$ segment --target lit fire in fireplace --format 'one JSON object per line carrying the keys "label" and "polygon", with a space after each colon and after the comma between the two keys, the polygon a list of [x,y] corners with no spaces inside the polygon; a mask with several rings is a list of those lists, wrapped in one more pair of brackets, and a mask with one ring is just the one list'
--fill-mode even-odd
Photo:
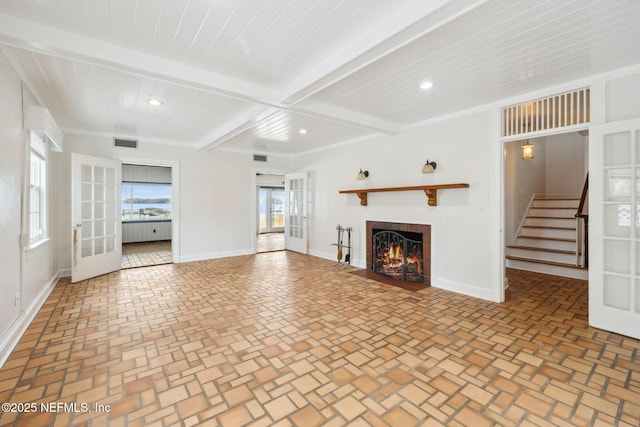
{"label": "lit fire in fireplace", "polygon": [[373,253],[376,254],[374,266],[374,271],[399,280],[408,281],[415,281],[419,282],[423,280],[423,266],[422,241],[418,239],[412,239],[399,233],[391,231],[381,231],[375,234],[373,241],[374,247]]}

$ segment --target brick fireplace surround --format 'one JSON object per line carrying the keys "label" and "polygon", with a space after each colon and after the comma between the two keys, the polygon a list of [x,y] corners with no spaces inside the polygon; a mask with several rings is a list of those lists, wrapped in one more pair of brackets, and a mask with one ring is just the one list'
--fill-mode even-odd
{"label": "brick fireplace surround", "polygon": [[407,232],[422,233],[423,243],[422,254],[423,252],[423,262],[424,278],[423,285],[430,286],[431,282],[431,225],[375,221],[366,221],[366,270],[373,272],[372,243],[373,230],[387,230],[399,232]]}

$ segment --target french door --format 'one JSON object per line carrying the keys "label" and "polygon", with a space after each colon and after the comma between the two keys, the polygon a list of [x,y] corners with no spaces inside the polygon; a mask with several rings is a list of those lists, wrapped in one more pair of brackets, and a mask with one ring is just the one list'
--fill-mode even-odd
{"label": "french door", "polygon": [[71,159],[72,169],[72,283],[120,269],[121,265],[121,221],[120,210],[121,166],[119,162],[111,160],[72,153]]}
{"label": "french door", "polygon": [[590,228],[589,315],[589,324],[595,327],[640,339],[640,119],[590,126]]}
{"label": "french door", "polygon": [[283,188],[267,187],[260,187],[258,194],[259,224],[259,233],[263,233],[280,232],[284,231],[284,205],[285,193]]}
{"label": "french door", "polygon": [[306,254],[308,252],[307,223],[307,172],[300,173],[286,174],[285,179],[285,249],[294,251]]}

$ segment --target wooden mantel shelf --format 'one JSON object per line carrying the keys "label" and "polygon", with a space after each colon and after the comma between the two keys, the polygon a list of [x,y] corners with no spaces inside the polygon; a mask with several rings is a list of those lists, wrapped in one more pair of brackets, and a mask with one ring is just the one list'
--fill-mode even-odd
{"label": "wooden mantel shelf", "polygon": [[360,199],[360,206],[367,206],[367,194],[373,192],[389,192],[406,191],[423,190],[427,198],[428,206],[437,206],[437,190],[460,188],[468,188],[470,184],[464,183],[457,183],[455,184],[443,184],[435,185],[413,186],[399,187],[377,188],[372,188],[352,190],[342,190],[338,192],[341,194],[357,194]]}

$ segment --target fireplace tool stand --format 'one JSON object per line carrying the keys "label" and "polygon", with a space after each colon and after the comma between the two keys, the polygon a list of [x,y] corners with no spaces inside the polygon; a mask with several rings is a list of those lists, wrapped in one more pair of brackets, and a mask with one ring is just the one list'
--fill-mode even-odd
{"label": "fireplace tool stand", "polygon": [[[329,245],[332,246],[337,246],[337,260],[339,264],[342,263],[343,253],[344,249],[348,250],[344,258],[345,265],[350,265],[351,257],[351,235],[352,227],[348,227],[344,228],[339,223],[336,228],[338,232],[338,238],[337,243]],[[343,238],[345,230],[347,233],[347,243],[345,246]]]}

